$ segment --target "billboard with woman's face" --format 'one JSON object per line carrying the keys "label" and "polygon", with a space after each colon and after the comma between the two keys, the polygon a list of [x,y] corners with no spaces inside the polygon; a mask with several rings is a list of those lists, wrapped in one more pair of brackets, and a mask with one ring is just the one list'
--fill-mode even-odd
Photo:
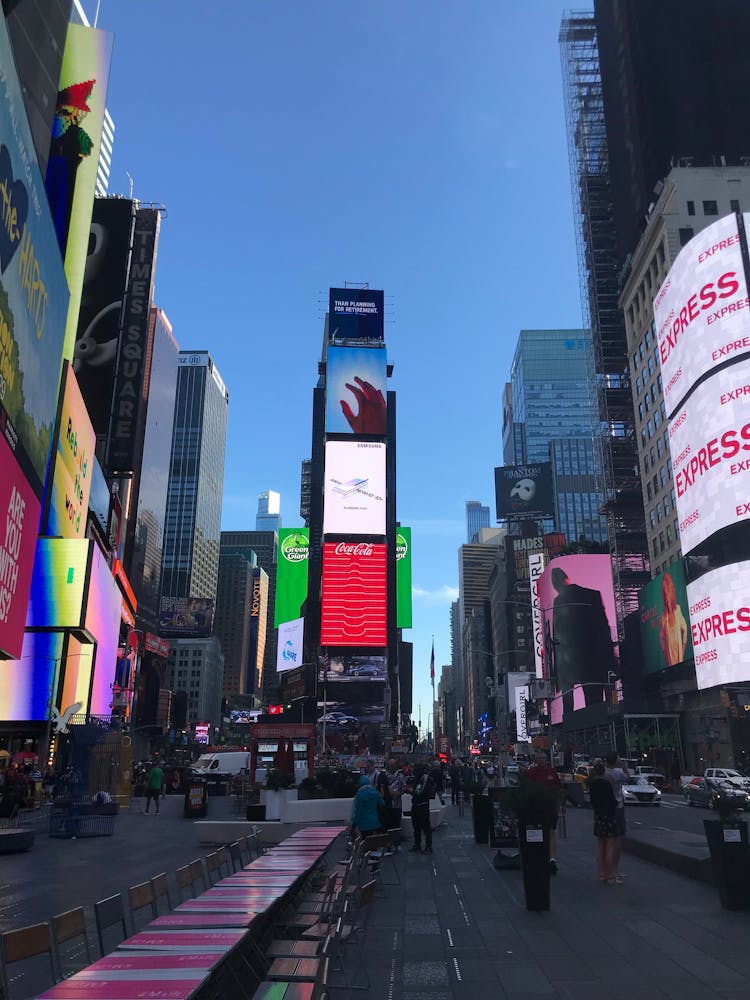
{"label": "billboard with woman's face", "polygon": [[685,578],[683,563],[678,561],[667,568],[639,592],[639,613],[641,637],[645,673],[650,674],[678,665],[693,657],[693,653]]}

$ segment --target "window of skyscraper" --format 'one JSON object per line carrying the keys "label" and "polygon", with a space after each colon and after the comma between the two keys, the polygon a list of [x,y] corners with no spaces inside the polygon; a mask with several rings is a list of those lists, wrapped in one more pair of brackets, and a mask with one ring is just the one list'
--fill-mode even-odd
{"label": "window of skyscraper", "polygon": [[714,216],[718,215],[718,208],[716,200],[703,200],[703,212],[705,216]]}

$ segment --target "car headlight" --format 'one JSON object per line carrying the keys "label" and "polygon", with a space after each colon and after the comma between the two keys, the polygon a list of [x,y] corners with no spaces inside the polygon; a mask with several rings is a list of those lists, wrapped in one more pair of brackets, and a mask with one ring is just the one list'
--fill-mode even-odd
{"label": "car headlight", "polygon": [[660,790],[659,792],[658,788],[655,793],[655,798],[660,798],[662,794]]}

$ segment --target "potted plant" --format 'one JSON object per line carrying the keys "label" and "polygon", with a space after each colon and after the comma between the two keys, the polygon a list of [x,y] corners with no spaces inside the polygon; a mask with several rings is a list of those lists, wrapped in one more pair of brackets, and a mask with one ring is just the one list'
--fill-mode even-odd
{"label": "potted plant", "polygon": [[485,785],[480,781],[476,780],[468,783],[467,789],[471,796],[472,806],[472,818],[475,843],[480,844],[485,844],[489,843],[492,809],[491,802],[486,792]]}
{"label": "potted plant", "polygon": [[554,791],[534,782],[523,779],[519,786],[508,790],[507,801],[517,819],[519,844],[527,910],[549,910],[549,889],[550,877],[549,854],[549,832],[558,808],[558,798]]}
{"label": "potted plant", "polygon": [[281,799],[289,797],[289,790],[294,788],[294,776],[288,773],[272,767],[267,773],[262,797],[265,801],[265,820],[281,820]]}
{"label": "potted plant", "polygon": [[750,910],[750,852],[747,823],[739,818],[737,811],[736,798],[719,789],[713,801],[714,809],[720,818],[703,820],[711,859],[713,876],[723,907],[730,910]]}

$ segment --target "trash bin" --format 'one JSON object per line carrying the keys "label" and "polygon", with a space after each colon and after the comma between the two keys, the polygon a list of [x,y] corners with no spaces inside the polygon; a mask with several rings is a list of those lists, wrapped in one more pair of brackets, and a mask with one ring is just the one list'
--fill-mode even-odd
{"label": "trash bin", "polygon": [[205,781],[198,779],[194,779],[189,782],[185,795],[184,812],[184,817],[192,819],[205,818],[207,814],[207,786]]}

